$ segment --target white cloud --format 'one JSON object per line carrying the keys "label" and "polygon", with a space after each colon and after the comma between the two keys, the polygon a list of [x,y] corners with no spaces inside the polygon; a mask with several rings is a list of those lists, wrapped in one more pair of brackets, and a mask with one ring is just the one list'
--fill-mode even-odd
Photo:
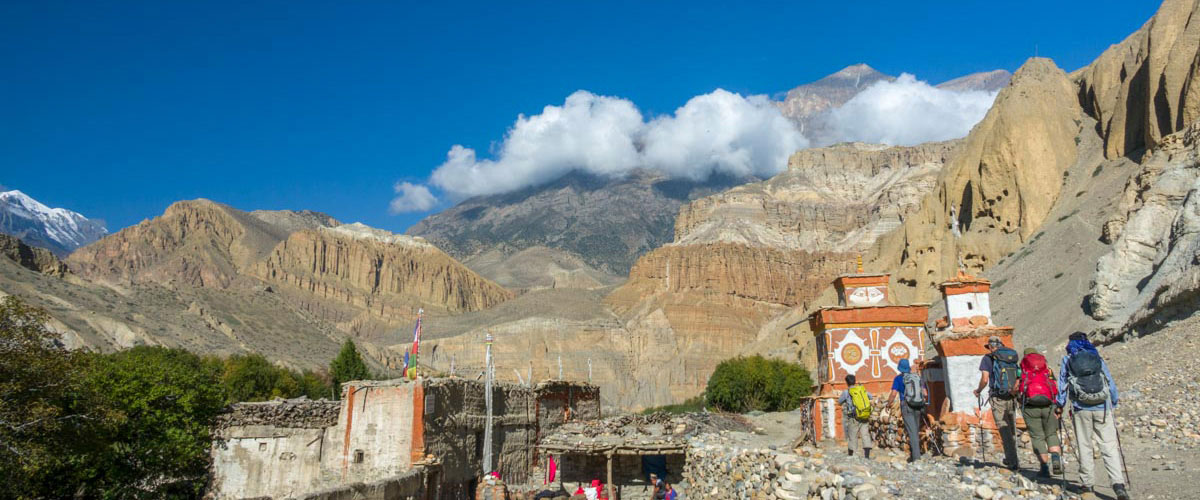
{"label": "white cloud", "polygon": [[[745,96],[719,89],[693,98],[669,115],[645,118],[632,101],[579,90],[568,96],[563,104],[547,106],[536,116],[519,115],[490,158],[480,158],[473,149],[455,144],[424,186],[403,182],[395,185],[398,196],[391,202],[391,213],[431,210],[438,202],[430,188],[436,188],[452,200],[507,192],[552,181],[573,170],[608,176],[622,176],[637,168],[654,169],[674,178],[703,180],[715,173],[768,177],[785,169],[788,156],[811,143],[766,95]],[[953,91],[935,88],[907,73],[892,82],[878,81],[841,106],[818,118],[810,132],[815,146],[847,141],[905,145],[963,137],[986,113],[998,93],[982,91]]]}
{"label": "white cloud", "polygon": [[777,107],[765,96],[743,96],[719,89],[711,93],[692,98],[672,116],[659,117],[649,122],[645,136],[644,164],[673,176],[701,180],[716,172],[740,176],[753,175],[768,177],[782,171],[786,166],[788,156],[800,149],[807,147],[808,143],[795,126],[779,112]]}
{"label": "white cloud", "polygon": [[421,212],[430,210],[437,204],[437,199],[426,186],[413,184],[408,182],[397,182],[394,186],[394,190],[397,195],[391,202],[389,208],[390,213],[395,214],[410,212]]}
{"label": "white cloud", "polygon": [[822,144],[847,141],[857,141],[895,145],[913,145],[925,142],[947,140],[966,136],[970,129],[985,116],[998,92],[976,91],[953,91],[936,88],[906,72],[893,82],[882,81],[875,83],[840,107],[830,111],[820,119],[815,142]]}
{"label": "white cloud", "polygon": [[508,132],[494,159],[479,159],[473,149],[456,145],[448,152],[446,161],[433,172],[430,183],[456,198],[502,193],[547,182],[573,170],[580,170],[599,175],[621,176],[637,168],[656,169],[671,176],[701,180],[716,172],[738,175],[772,175],[784,169],[788,155],[809,143],[764,95],[746,97],[719,89],[690,100],[673,114],[646,121],[631,100],[602,96],[580,90],[570,95],[562,106],[546,106],[540,114],[528,117],[522,115]]}

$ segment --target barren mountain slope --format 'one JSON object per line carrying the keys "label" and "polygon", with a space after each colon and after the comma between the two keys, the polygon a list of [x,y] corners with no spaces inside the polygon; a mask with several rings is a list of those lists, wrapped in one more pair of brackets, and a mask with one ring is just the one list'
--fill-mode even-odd
{"label": "barren mountain slope", "polygon": [[48,310],[52,318],[51,327],[62,333],[68,347],[110,351],[140,345],[158,345],[186,348],[200,353],[223,355],[257,352],[293,368],[317,368],[326,366],[336,353],[344,334],[331,326],[295,309],[277,295],[264,290],[214,289],[199,287],[166,287],[153,284],[138,284],[116,287],[95,283],[69,273],[59,275],[30,270],[6,258],[0,258],[0,295],[13,294]]}
{"label": "barren mountain slope", "polygon": [[329,228],[305,229],[291,234],[247,272],[269,284],[303,310],[335,324],[342,330],[356,335],[378,330],[389,331],[416,318],[417,309],[428,308],[431,314],[457,313],[487,308],[512,297],[510,292],[474,273],[423,239],[395,234],[356,223]]}
{"label": "barren mountain slope", "polygon": [[638,256],[671,240],[674,219],[680,205],[692,199],[756,179],[735,179],[718,175],[702,182],[666,178],[662,174],[646,171],[636,171],[623,178],[605,178],[579,172],[574,172],[547,184],[510,193],[469,199],[448,210],[429,216],[408,230],[407,234],[424,237],[453,256],[464,261],[502,245],[518,251],[539,246],[559,250],[577,256],[590,266],[604,273],[624,275]]}
{"label": "barren mountain slope", "polygon": [[[263,258],[290,233],[289,227],[276,226],[260,218],[220,203],[200,199],[174,203],[160,216],[122,230],[76,251],[66,261],[73,271],[84,277],[118,283],[153,283],[218,288],[249,284],[241,273]],[[337,221],[313,219],[314,224]]]}
{"label": "barren mountain slope", "polygon": [[[325,366],[342,338],[349,335],[358,337],[409,329],[417,310],[424,307],[433,316],[485,308],[512,297],[511,293],[474,273],[423,240],[369,228],[360,224],[343,225],[326,215],[313,212],[273,211],[245,212],[206,200],[173,203],[162,216],[123,230],[76,252],[68,261],[73,272],[60,279],[28,271],[7,259],[0,290],[25,296],[50,309],[60,329],[78,346],[109,350],[140,344],[161,344],[214,353],[259,352],[291,365],[313,368]],[[360,346],[378,362],[390,361],[395,353],[366,342]],[[33,259],[39,269],[52,264]]]}
{"label": "barren mountain slope", "polygon": [[623,281],[624,277],[602,272],[590,266],[575,254],[552,248],[540,246],[530,247],[519,251],[502,244],[473,256],[462,263],[467,267],[505,287],[512,289],[567,288],[594,289],[614,285]]}

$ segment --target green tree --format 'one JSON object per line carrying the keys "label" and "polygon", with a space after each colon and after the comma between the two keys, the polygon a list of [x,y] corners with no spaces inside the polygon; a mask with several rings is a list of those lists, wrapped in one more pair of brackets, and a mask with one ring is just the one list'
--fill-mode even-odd
{"label": "green tree", "polygon": [[79,379],[84,362],[79,354],[65,349],[59,335],[45,327],[49,317],[45,310],[28,305],[19,298],[11,295],[0,301],[0,478],[0,498],[68,497],[72,494],[73,477],[71,458],[98,444],[91,429],[105,412],[90,401],[89,393]]}
{"label": "green tree", "polygon": [[736,412],[759,411],[790,411],[798,406],[802,397],[807,396],[812,390],[811,379],[808,372],[801,365],[780,360],[768,360],[760,356],[734,358],[721,362],[710,377],[705,392],[707,405],[726,411]]}
{"label": "green tree", "polygon": [[334,388],[340,391],[342,384],[349,381],[368,379],[372,378],[370,370],[357,351],[356,347],[352,340],[348,338],[343,344],[339,353],[331,363],[330,372]]}
{"label": "green tree", "polygon": [[112,354],[95,356],[86,375],[86,384],[102,395],[113,416],[104,422],[100,437],[109,444],[103,450],[79,462],[88,476],[84,496],[114,498],[186,498],[199,496],[204,486],[209,463],[210,429],[214,417],[225,407],[225,395],[220,383],[220,372],[217,366],[181,349],[142,346]]}
{"label": "green tree", "polygon": [[295,375],[286,369],[274,366],[264,356],[257,354],[250,355],[232,356],[225,361],[221,380],[226,392],[227,402],[263,401],[278,398],[290,398],[296,396],[301,392]]}
{"label": "green tree", "polygon": [[332,398],[331,391],[332,383],[329,374],[324,371],[320,371],[304,370],[297,380],[299,387],[300,395],[304,395],[311,399]]}

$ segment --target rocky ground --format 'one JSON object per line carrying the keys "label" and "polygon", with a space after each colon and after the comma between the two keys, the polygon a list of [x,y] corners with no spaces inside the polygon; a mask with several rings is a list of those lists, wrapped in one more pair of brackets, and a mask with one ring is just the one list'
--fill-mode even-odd
{"label": "rocky ground", "polygon": [[[775,457],[780,463],[768,492],[759,492],[762,498],[808,498],[798,490],[823,498],[919,498],[942,499],[979,498],[1078,498],[1078,463],[1073,452],[1066,455],[1065,490],[1063,477],[1045,481],[1036,477],[1036,462],[1029,448],[1021,448],[1023,469],[1015,474],[999,466],[1000,458],[998,449],[990,457],[929,457],[911,466],[900,451],[877,450],[870,460],[856,456],[849,458],[840,446],[788,449],[800,416],[794,413],[768,413],[746,417],[755,428],[754,432],[723,432],[693,438],[696,449]],[[1195,354],[1200,351],[1200,314],[1148,336],[1099,348],[1108,362],[1122,396],[1116,414],[1131,481],[1130,491],[1135,499],[1183,499],[1200,497],[1196,484],[1200,481],[1200,370],[1195,369]],[[1097,456],[1098,496],[1105,499],[1114,498],[1101,462]]]}

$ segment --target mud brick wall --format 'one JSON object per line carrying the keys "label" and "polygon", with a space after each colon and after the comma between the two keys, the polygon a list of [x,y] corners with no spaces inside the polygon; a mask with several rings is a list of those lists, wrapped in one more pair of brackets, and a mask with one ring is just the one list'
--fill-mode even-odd
{"label": "mud brick wall", "polygon": [[[455,379],[435,379],[425,386],[424,423],[425,452],[439,458],[442,464],[442,482],[452,489],[455,483],[466,486],[483,475],[483,442],[487,412],[483,382]],[[535,405],[533,394],[528,388],[506,384],[495,384],[493,388],[493,423],[492,464],[504,480],[511,482],[523,482],[530,475],[530,467],[535,458],[536,422],[533,417]]]}

